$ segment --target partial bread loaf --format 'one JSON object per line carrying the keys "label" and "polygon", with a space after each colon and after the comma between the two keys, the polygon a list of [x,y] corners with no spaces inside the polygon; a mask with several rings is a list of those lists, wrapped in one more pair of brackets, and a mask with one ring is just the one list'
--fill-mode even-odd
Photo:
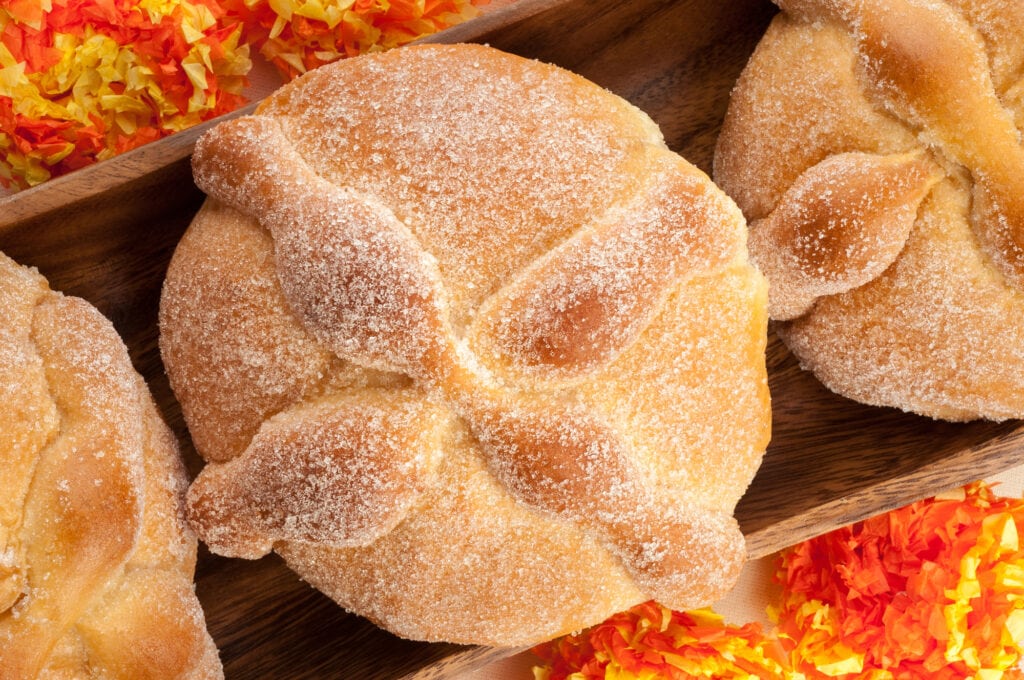
{"label": "partial bread loaf", "polygon": [[42,276],[0,254],[0,309],[5,310],[0,330],[0,597],[0,679],[44,678],[203,679],[224,677],[192,583],[198,545],[183,516],[187,480],[174,437],[160,418],[142,378],[134,371],[124,345],[108,321],[87,302],[51,291]]}
{"label": "partial bread loaf", "polygon": [[480,46],[419,46],[340,62],[300,78],[265,101],[256,114],[220,125],[200,140],[193,160],[196,182],[211,196],[174,253],[161,304],[161,350],[196,446],[209,463],[189,491],[189,520],[216,553],[254,558],[276,549],[299,574],[345,607],[409,638],[501,645],[528,644],[579,628],[650,597],[683,609],[707,604],[730,588],[745,558],[744,540],[731,513],[759,464],[770,433],[765,369],[766,295],[763,279],[746,261],[744,221],[733,203],[702,173],[666,149],[654,122],[626,102],[566,71]]}
{"label": "partial bread loaf", "polygon": [[750,255],[769,279],[770,317],[779,320],[778,333],[804,365],[834,391],[866,403],[894,407],[948,420],[1024,418],[1024,93],[1024,3],[1014,0],[786,0],[736,85],[716,153],[715,179],[751,220]]}

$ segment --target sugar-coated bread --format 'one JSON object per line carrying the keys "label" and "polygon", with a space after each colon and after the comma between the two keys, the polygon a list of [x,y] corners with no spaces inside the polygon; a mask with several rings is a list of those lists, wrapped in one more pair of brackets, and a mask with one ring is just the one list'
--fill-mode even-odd
{"label": "sugar-coated bread", "polygon": [[1024,418],[1024,53],[1024,3],[1013,0],[779,0],[781,8],[736,85],[716,152],[714,179],[737,202],[751,223],[750,254],[769,280],[769,312],[780,335],[802,363],[833,391],[869,404],[895,407],[947,420]]}
{"label": "sugar-coated bread", "polygon": [[344,606],[407,638],[495,645],[524,645],[580,628],[652,596],[679,609],[709,604],[731,587],[745,558],[744,540],[731,513],[760,463],[770,432],[764,354],[767,318],[765,281],[745,258],[746,226],[738,209],[705,175],[666,148],[655,123],[629,103],[567,71],[481,46],[417,46],[346,60],[310,73],[268,98],[255,114],[220,125],[200,139],[193,161],[196,181],[210,196],[173,255],[161,302],[161,352],[197,448],[209,463],[188,491],[189,519],[213,551],[253,559],[274,549],[305,579]]}
{"label": "sugar-coated bread", "polygon": [[224,678],[217,652],[192,585],[198,544],[184,517],[184,499],[187,480],[174,437],[162,421],[142,378],[134,371],[125,346],[109,322],[86,301],[52,292],[39,272],[20,266],[0,253],[0,397],[0,679],[9,680],[42,678],[197,679]]}

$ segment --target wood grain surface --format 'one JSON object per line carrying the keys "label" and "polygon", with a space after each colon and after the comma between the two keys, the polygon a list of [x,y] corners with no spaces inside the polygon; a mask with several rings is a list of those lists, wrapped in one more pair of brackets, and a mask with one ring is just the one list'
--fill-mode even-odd
{"label": "wood grain surface", "polygon": [[[1019,422],[948,424],[891,410],[859,405],[831,394],[799,367],[783,345],[771,334],[767,359],[773,400],[773,439],[760,471],[737,510],[752,556],[761,556],[802,539],[1018,464],[1024,447],[1024,429]],[[192,184],[188,156],[200,130],[192,130],[0,201],[0,249],[23,264],[37,266],[55,289],[86,298],[110,318],[124,338],[136,368],[146,378],[165,417],[178,436],[191,474],[201,467],[164,374],[157,347],[157,307],[162,280],[172,251],[204,197]],[[613,90],[648,112],[661,125],[670,146],[709,173],[715,139],[734,82],[775,10],[767,0],[577,0],[523,0],[432,38],[438,42],[476,41],[567,67]],[[201,549],[196,585],[229,680],[255,678],[447,678],[514,651],[403,641],[344,611],[297,579],[276,556],[252,562],[219,558]]]}

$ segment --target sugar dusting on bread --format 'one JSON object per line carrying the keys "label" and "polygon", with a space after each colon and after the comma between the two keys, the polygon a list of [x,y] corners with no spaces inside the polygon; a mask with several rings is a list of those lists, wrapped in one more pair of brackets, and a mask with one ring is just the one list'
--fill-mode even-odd
{"label": "sugar dusting on bread", "polygon": [[[927,158],[938,172],[922,201],[907,203],[878,223],[888,235],[905,234],[904,246],[852,287],[835,288],[827,279],[848,264],[839,253],[829,253],[819,272],[807,272],[806,288],[818,291],[786,309],[772,308],[779,332],[803,364],[835,391],[858,400],[952,420],[1017,418],[1024,415],[1024,383],[1020,378],[1024,264],[1023,146],[1021,142],[1024,101],[1014,95],[1024,63],[1024,10],[1018,4],[979,0],[875,2],[787,0],[737,83],[716,152],[715,178],[752,220],[799,213],[808,203],[791,194],[813,170],[851,153],[891,159],[910,153]],[[752,258],[764,262],[773,296],[787,298],[797,266],[784,267],[777,255],[803,248],[797,239],[833,238],[805,224],[805,232],[788,226],[790,238],[751,238]],[[820,197],[861,184],[853,170],[839,174]],[[862,228],[863,214],[845,217],[852,232]],[[880,181],[874,191],[880,199],[894,184]],[[868,254],[880,260],[884,249],[871,248]],[[909,232],[905,220],[907,207],[913,210]]]}
{"label": "sugar dusting on bread", "polygon": [[192,585],[197,541],[184,519],[185,472],[172,434],[162,422],[141,377],[133,369],[126,348],[108,321],[85,301],[50,291],[44,277],[0,254],[0,296],[9,312],[0,335],[0,364],[10,369],[0,372],[0,392],[12,395],[0,408],[8,459],[0,476],[0,555],[0,667],[15,677],[40,677],[53,673],[99,673],[112,678],[140,678],[157,670],[205,678],[224,677]]}
{"label": "sugar dusting on bread", "polygon": [[805,314],[817,299],[854,289],[876,278],[889,267],[903,249],[915,221],[920,203],[941,175],[936,166],[923,153],[882,156],[859,153],[846,153],[831,156],[804,172],[783,196],[778,206],[765,218],[752,223],[750,246],[753,260],[772,283],[769,307],[771,318],[787,321]]}
{"label": "sugar dusting on bread", "polygon": [[[331,365],[331,357],[290,314],[275,275],[272,241],[263,231],[253,230],[238,213],[212,201],[204,206],[196,220],[216,220],[219,228],[205,232],[201,279],[191,264],[183,266],[178,258],[171,259],[160,311],[161,347],[166,362],[185,361],[173,353],[186,350],[201,357],[212,370],[170,375],[174,392],[179,396],[195,447],[208,459],[227,460],[241,454],[264,419],[289,406],[316,389]],[[186,252],[197,232],[185,233],[181,247]],[[250,385],[255,386],[244,400],[236,396]],[[201,403],[203,418],[191,410]]]}
{"label": "sugar dusting on bread", "polygon": [[[324,180],[380,198],[418,239],[424,250],[436,257],[451,297],[453,324],[458,331],[495,285],[551,248],[594,216],[635,192],[637,180],[626,171],[644,151],[643,145],[663,143],[652,122],[630,105],[592,88],[579,87],[583,79],[557,69],[519,68],[505,72],[494,69],[485,52],[454,67],[446,50],[419,52],[416,69],[393,68],[394,56],[364,60],[341,80],[326,72],[310,73],[302,87],[289,88],[267,100],[260,112],[277,119],[298,152]],[[558,104],[565,89],[575,87],[577,99],[570,111]],[[509,247],[504,236],[511,229],[533,234]],[[577,190],[581,185],[591,190],[585,195]],[[388,94],[379,94],[385,81]],[[424,83],[432,84],[426,97]],[[304,134],[313,127],[319,134]]]}
{"label": "sugar dusting on bread", "polygon": [[1020,395],[1024,394],[1024,374],[1012,368],[1024,364],[1024,328],[1012,323],[1024,309],[1019,295],[1007,295],[1005,282],[985,261],[970,230],[963,182],[945,181],[933,190],[898,262],[885,273],[857,292],[821,299],[814,312],[779,330],[790,346],[829,387],[838,386],[863,402],[887,405],[909,402],[928,414],[950,420],[969,420],[980,414],[996,420],[1021,417]]}
{"label": "sugar dusting on bread", "polygon": [[[193,521],[216,551],[243,533],[223,529],[239,516],[254,518],[251,546],[279,551],[298,572],[340,603],[409,638],[507,645],[539,640],[598,619],[652,593],[680,607],[705,604],[729,587],[743,561],[743,539],[730,512],[758,466],[769,433],[764,361],[764,281],[744,260],[745,225],[737,208],[699,172],[668,151],[651,120],[624,101],[567,72],[479,46],[432,46],[367,56],[307,76],[269,98],[253,117],[228,123],[200,141],[194,161],[197,182],[223,207],[203,209],[175,256],[162,301],[161,351],[191,427],[213,432],[230,407],[202,408],[211,394],[216,405],[233,398],[227,391],[191,389],[221,370],[196,357],[197,340],[180,327],[209,328],[209,318],[231,313],[234,303],[223,290],[221,267],[207,275],[221,222],[243,229],[253,257],[273,259],[273,274],[261,267],[260,279],[279,283],[265,318],[331,352],[330,364],[284,400],[271,404],[256,382],[230,375],[231,387],[267,406],[265,422],[247,424],[249,443],[240,454],[199,448],[211,462],[192,490],[205,500],[189,505]],[[373,536],[349,534],[360,521],[314,510],[322,478],[307,463],[331,452],[315,445],[303,453],[273,434],[285,417],[295,433],[317,431],[323,414],[312,404],[358,404],[365,386],[385,395],[405,394],[447,414],[435,434],[439,462],[429,470],[411,470],[415,502],[379,506]],[[246,328],[258,339],[228,340],[221,355],[230,368],[246,346],[258,346],[268,362],[285,349],[273,329]],[[386,451],[400,427],[360,441],[360,454],[386,468],[400,458]],[[293,521],[277,517],[267,498],[294,498],[305,487]],[[581,344],[551,351],[562,329],[573,331]],[[315,531],[279,532],[280,525],[323,520]],[[373,508],[372,483],[352,499],[355,506]],[[622,392],[636,408],[622,416],[614,403]],[[536,310],[534,328],[522,325],[524,305]],[[539,370],[553,357],[568,371]],[[675,343],[684,339],[699,346],[681,353]],[[358,437],[359,417],[342,424]],[[638,383],[639,360],[651,380]],[[209,302],[200,308],[185,302],[198,296]]]}

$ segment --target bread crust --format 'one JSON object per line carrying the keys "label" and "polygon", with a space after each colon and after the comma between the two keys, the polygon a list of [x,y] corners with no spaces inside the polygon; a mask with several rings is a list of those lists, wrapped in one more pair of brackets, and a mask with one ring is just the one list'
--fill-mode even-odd
{"label": "bread crust", "polygon": [[[174,254],[161,301],[161,348],[172,386],[208,465],[189,490],[190,519],[215,552],[253,558],[275,549],[304,578],[346,607],[407,638],[493,645],[525,645],[585,626],[651,596],[682,608],[708,604],[729,589],[745,559],[744,542],[731,513],[757,468],[768,440],[770,415],[764,362],[765,282],[745,260],[745,225],[736,207],[699,171],[666,149],[656,126],[633,106],[571,73],[481,46],[421,46],[350,60],[311,73],[275,94],[253,115],[218,127],[199,141],[193,163],[197,183],[211,196]],[[234,239],[233,260],[253,266],[235,267],[222,257]]]}
{"label": "bread crust", "polygon": [[192,584],[198,542],[184,519],[185,472],[174,437],[160,417],[142,378],[134,371],[125,346],[109,322],[87,302],[51,291],[42,276],[0,254],[0,300],[8,313],[0,337],[0,447],[5,452],[0,481],[0,678],[70,677],[149,678],[223,678],[223,671]]}
{"label": "bread crust", "polygon": [[716,151],[714,177],[751,220],[750,255],[770,280],[770,314],[781,336],[803,365],[833,391],[866,403],[894,407],[945,420],[1003,419],[1024,417],[1024,250],[1024,147],[1021,143],[1024,9],[1019,3],[988,0],[918,1],[786,0],[736,85]]}

